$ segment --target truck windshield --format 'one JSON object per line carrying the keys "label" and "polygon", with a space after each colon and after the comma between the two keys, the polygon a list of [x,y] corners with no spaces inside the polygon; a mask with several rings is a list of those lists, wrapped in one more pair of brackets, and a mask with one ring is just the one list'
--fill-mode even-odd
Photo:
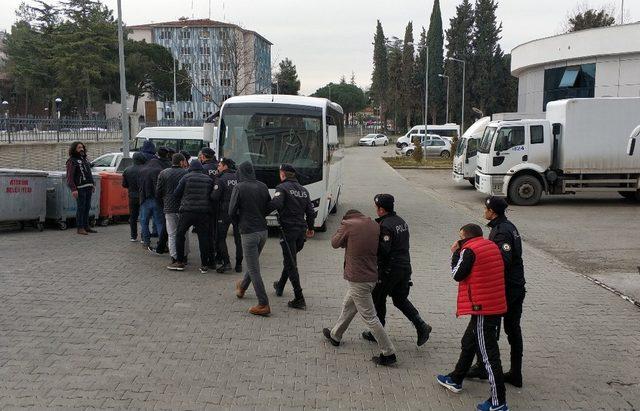
{"label": "truck windshield", "polygon": [[491,147],[495,133],[497,129],[496,127],[487,127],[482,137],[480,144],[478,148],[478,152],[486,154],[490,152]]}
{"label": "truck windshield", "polygon": [[464,152],[466,147],[467,141],[467,140],[465,137],[458,142],[458,144],[455,155],[457,156],[461,156]]}
{"label": "truck windshield", "polygon": [[322,110],[306,112],[299,110],[272,109],[247,105],[230,108],[222,112],[220,134],[220,155],[232,159],[238,164],[249,160],[254,166],[256,177],[270,188],[274,188],[279,182],[279,166],[283,163],[289,163],[295,167],[301,184],[305,185],[323,180],[323,143]]}

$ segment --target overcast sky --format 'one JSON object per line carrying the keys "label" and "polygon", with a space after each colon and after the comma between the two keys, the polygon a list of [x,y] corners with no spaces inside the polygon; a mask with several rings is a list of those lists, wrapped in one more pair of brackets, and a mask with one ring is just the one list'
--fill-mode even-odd
{"label": "overcast sky", "polygon": [[[201,0],[123,0],[123,20],[129,25],[175,20],[182,16],[200,18],[208,18],[210,2],[212,19],[228,21],[258,32],[273,43],[272,56],[274,64],[288,56],[296,65],[301,83],[301,94],[309,94],[330,81],[338,81],[342,74],[349,78],[354,71],[358,85],[365,87],[370,84],[374,32],[377,19],[381,19],[386,37],[396,36],[402,38],[408,21],[413,21],[415,38],[423,26],[427,26],[434,0],[397,0],[391,1],[337,0]],[[560,33],[563,22],[569,12],[575,9],[582,0],[500,0],[497,15],[503,26],[501,45],[506,52],[523,42]],[[0,0],[0,29],[8,30],[16,19],[14,11],[23,0]],[[443,27],[447,28],[460,0],[441,0]],[[626,0],[625,22],[640,21],[640,0]],[[616,18],[620,17],[621,0],[591,0],[586,2],[592,6],[608,4],[616,7]],[[117,0],[102,0],[106,5],[115,10]]]}

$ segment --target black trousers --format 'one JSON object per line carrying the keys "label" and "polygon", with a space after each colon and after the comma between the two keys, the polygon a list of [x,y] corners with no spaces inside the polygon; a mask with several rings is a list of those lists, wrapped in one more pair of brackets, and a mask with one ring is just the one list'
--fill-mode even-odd
{"label": "black trousers", "polygon": [[138,235],[138,225],[140,205],[138,198],[129,198],[129,209],[130,213],[129,217],[130,233],[132,239],[137,239]]}
{"label": "black trousers", "polygon": [[76,223],[77,229],[89,229],[89,216],[91,205],[91,199],[93,191],[93,187],[86,187],[77,189],[78,193],[77,200]]}
{"label": "black trousers", "polygon": [[491,401],[493,406],[506,403],[506,397],[503,374],[497,337],[502,317],[494,315],[490,316],[478,315],[472,315],[467,328],[461,340],[461,351],[459,359],[453,372],[449,375],[454,382],[461,385],[465,377],[472,364],[476,353],[479,352],[484,366],[488,375],[491,389]]}
{"label": "black trousers", "polygon": [[206,213],[202,213],[184,212],[179,215],[178,227],[176,235],[176,247],[177,259],[180,263],[185,261],[184,251],[185,247],[185,236],[192,226],[195,228],[195,232],[197,233],[202,267],[203,266],[208,266],[210,258],[209,256],[210,232],[210,215]]}
{"label": "black trousers", "polygon": [[383,326],[385,325],[386,313],[386,301],[388,296],[391,296],[394,305],[416,326],[422,321],[418,311],[412,303],[408,300],[411,284],[411,270],[397,270],[391,272],[389,276],[375,286],[372,294],[377,315]]}
{"label": "black trousers", "polygon": [[158,243],[157,241],[156,251],[159,253],[164,253],[168,251],[168,235],[166,222],[166,218],[163,210],[162,215],[162,217],[164,221],[164,224],[159,234]]}
{"label": "black trousers", "polygon": [[287,279],[290,281],[294,292],[295,298],[303,298],[300,281],[299,272],[297,266],[297,254],[303,249],[306,239],[306,231],[295,229],[293,230],[284,230],[280,240],[283,256],[283,268],[281,276],[278,282],[278,289],[284,289]]}
{"label": "black trousers", "polygon": [[217,250],[217,243],[219,235],[218,232],[218,227],[217,223],[219,212],[218,208],[214,208],[209,218],[210,218],[209,225],[209,247],[208,249],[209,261],[207,265],[211,266],[215,268],[216,262],[220,260]]}
{"label": "black trousers", "polygon": [[[220,215],[217,221],[216,240],[216,248],[217,258],[224,264],[230,264],[230,257],[226,241],[227,235],[230,225],[232,225],[232,219],[227,215]],[[233,225],[233,234],[235,246],[235,260],[236,264],[241,264],[243,260],[241,237],[238,225]]]}
{"label": "black trousers", "polygon": [[520,324],[523,310],[523,304],[526,292],[524,287],[515,289],[509,287],[506,292],[507,304],[508,311],[503,317],[503,325],[510,347],[511,372],[515,377],[523,375],[522,374],[523,340],[521,326]]}

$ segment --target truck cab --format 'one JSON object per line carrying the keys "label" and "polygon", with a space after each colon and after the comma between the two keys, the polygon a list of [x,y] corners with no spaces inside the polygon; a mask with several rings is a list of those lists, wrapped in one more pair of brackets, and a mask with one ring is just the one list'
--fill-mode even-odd
{"label": "truck cab", "polygon": [[452,176],[453,180],[457,183],[461,183],[467,181],[475,185],[474,177],[477,164],[477,147],[483,135],[485,129],[491,120],[488,116],[478,120],[467,129],[459,140],[454,156],[452,165],[453,169]]}

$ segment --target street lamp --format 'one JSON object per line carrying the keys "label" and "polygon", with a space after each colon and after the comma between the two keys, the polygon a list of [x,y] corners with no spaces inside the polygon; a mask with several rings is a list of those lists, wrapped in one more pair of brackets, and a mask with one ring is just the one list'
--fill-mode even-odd
{"label": "street lamp", "polygon": [[443,74],[439,74],[438,76],[444,79],[446,79],[447,83],[446,102],[446,119],[445,123],[449,124],[449,84],[450,86],[449,76]]}
{"label": "street lamp", "polygon": [[461,133],[464,133],[464,121],[465,99],[465,88],[466,66],[466,61],[459,59],[451,57],[449,57],[448,60],[456,61],[457,62],[462,63],[463,67],[462,91],[462,112],[461,117]]}
{"label": "street lamp", "polygon": [[4,110],[5,116],[5,118],[8,118],[9,102],[5,100],[1,103]]}
{"label": "street lamp", "polygon": [[126,106],[128,94],[126,88],[125,54],[124,49],[124,40],[122,16],[122,11],[121,0],[117,0],[118,19],[117,23],[118,29],[118,47],[119,69],[120,97],[121,119],[121,123],[123,144],[122,151],[125,158],[129,157],[129,142],[130,138],[129,119]]}
{"label": "street lamp", "polygon": [[58,97],[53,101],[55,101],[55,105],[57,114],[57,118],[59,121],[61,112],[61,107],[62,99],[59,97]]}

